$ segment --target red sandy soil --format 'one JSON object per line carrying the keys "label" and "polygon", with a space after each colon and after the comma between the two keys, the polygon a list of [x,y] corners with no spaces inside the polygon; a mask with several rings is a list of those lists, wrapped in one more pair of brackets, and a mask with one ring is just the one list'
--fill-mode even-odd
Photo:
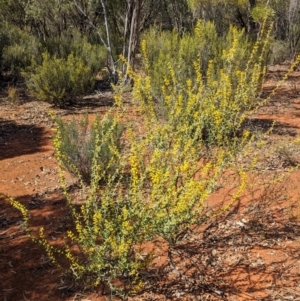
{"label": "red sandy soil", "polygon": [[[166,264],[166,248],[157,246],[155,262],[150,270],[144,275],[145,289],[129,300],[300,300],[300,253],[299,249],[300,229],[300,170],[288,172],[290,168],[300,163],[300,144],[290,144],[300,135],[300,73],[295,71],[286,83],[267,104],[255,114],[248,126],[255,130],[267,130],[275,119],[277,122],[268,138],[266,146],[259,151],[263,157],[251,179],[250,183],[262,183],[257,185],[250,185],[243,198],[236,202],[228,212],[209,221],[198,229],[187,234],[181,245],[172,251],[173,265]],[[68,227],[70,219],[59,183],[57,166],[51,141],[53,130],[53,124],[48,114],[51,105],[41,102],[28,100],[12,105],[3,98],[0,104],[0,192],[18,200],[29,208],[32,229],[36,230],[43,226],[49,239],[60,245],[62,232]],[[85,290],[80,283],[73,282],[66,272],[58,268],[49,261],[42,247],[31,241],[24,231],[20,213],[11,207],[4,196],[0,197],[0,301],[57,300],[109,300],[109,296],[103,296],[102,289],[97,288],[92,291]],[[65,118],[88,111],[91,116],[104,113],[107,109],[105,101],[111,99],[111,95],[106,94],[86,106],[54,111]],[[210,200],[210,206],[225,201],[230,195],[230,189],[220,189]],[[273,69],[265,86],[266,93],[274,87],[281,73]],[[287,174],[280,183],[272,184],[265,179]],[[76,179],[68,176],[68,184],[76,193]],[[132,119],[137,116],[133,112]]]}

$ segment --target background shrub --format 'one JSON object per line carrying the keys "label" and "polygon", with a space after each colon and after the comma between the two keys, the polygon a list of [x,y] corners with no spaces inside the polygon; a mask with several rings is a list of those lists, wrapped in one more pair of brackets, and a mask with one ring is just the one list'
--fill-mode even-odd
{"label": "background shrub", "polygon": [[88,92],[93,87],[95,75],[106,65],[106,51],[104,47],[91,41],[76,30],[65,30],[58,36],[52,36],[44,40],[38,38],[29,33],[26,27],[21,29],[13,25],[7,26],[1,23],[0,26],[0,57],[1,75],[5,72],[15,80],[24,76],[27,86],[32,94],[42,100],[47,101],[56,105],[65,105],[70,101],[75,101],[76,97]]}
{"label": "background shrub", "polygon": [[84,63],[88,67],[94,75],[101,70],[105,66],[107,53],[105,47],[99,44],[94,43],[93,39],[89,39],[87,35],[84,36],[83,34],[73,29],[74,30],[66,30],[62,32],[60,36],[55,36],[51,37],[46,40],[41,42],[42,49],[50,54],[50,56],[67,60],[68,57],[72,52],[74,56],[80,58]]}
{"label": "background shrub", "polygon": [[288,43],[283,41],[277,40],[273,40],[272,42],[272,46],[269,63],[272,65],[274,65],[282,63],[291,59],[290,50]]}
{"label": "background shrub", "polygon": [[94,75],[91,69],[87,66],[81,58],[76,56],[72,53],[68,56],[66,60],[54,57],[51,57],[47,52],[43,54],[43,60],[41,66],[34,62],[32,62],[32,66],[24,73],[27,87],[33,95],[40,99],[56,105],[63,106],[69,101],[75,101],[77,96],[81,95],[88,91],[93,86],[94,80]]}
{"label": "background shrub", "polygon": [[20,77],[22,70],[26,68],[31,65],[32,59],[36,60],[39,55],[39,43],[37,39],[32,35],[28,32],[26,28],[22,30],[16,26],[10,25],[0,24],[0,48],[1,72],[9,72],[14,78]]}
{"label": "background shrub", "polygon": [[[64,121],[60,118],[56,117],[57,133],[61,141],[57,150],[63,154],[62,160],[65,167],[76,176],[80,176],[86,183],[90,182],[93,172],[93,166],[97,165],[97,169],[101,175],[100,179],[104,179],[115,170],[118,164],[118,158],[116,154],[118,153],[121,147],[121,136],[124,130],[122,125],[116,122],[113,118],[108,115],[102,120],[97,116],[91,127],[89,125],[88,114],[79,121],[74,120],[68,121]],[[58,137],[53,138],[57,139]]]}

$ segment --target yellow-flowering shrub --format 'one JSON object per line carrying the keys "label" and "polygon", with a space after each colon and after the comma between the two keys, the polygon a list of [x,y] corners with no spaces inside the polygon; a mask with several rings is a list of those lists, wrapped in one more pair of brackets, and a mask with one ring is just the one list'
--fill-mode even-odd
{"label": "yellow-flowering shrub", "polygon": [[[244,36],[244,32],[231,26],[226,37],[216,37],[215,41],[219,40],[220,47],[210,53],[209,60],[206,62],[208,53],[204,52],[204,59],[201,46],[189,60],[183,61],[180,56],[180,47],[185,44],[186,37],[181,38],[177,37],[179,50],[177,55],[161,56],[164,50],[157,49],[158,53],[154,58],[152,55],[155,42],[150,42],[150,51],[148,45],[148,39],[142,41],[142,50],[145,62],[146,77],[134,79],[142,86],[136,93],[139,100],[143,105],[145,113],[152,110],[157,119],[162,119],[179,128],[183,122],[189,129],[190,133],[199,136],[195,138],[204,140],[210,144],[227,144],[232,145],[232,139],[238,132],[247,112],[259,105],[259,95],[265,70],[264,65],[268,50],[271,30],[271,25],[267,30],[264,26],[260,38],[252,47]],[[196,26],[193,40],[190,44],[190,48],[194,49],[196,43],[209,44],[210,40],[205,38],[205,33],[209,27],[209,32],[214,28],[212,24],[204,26],[200,20]],[[163,64],[164,68],[156,69]],[[185,72],[189,69],[194,71]]]}
{"label": "yellow-flowering shrub", "polygon": [[[91,286],[103,282],[116,290],[115,280],[127,279],[134,291],[142,285],[140,271],[150,266],[153,254],[149,252],[146,256],[141,256],[144,243],[157,238],[164,239],[171,249],[178,244],[191,226],[198,225],[216,214],[225,210],[241,195],[247,184],[246,172],[240,168],[236,168],[236,172],[239,176],[239,182],[229,202],[222,207],[212,210],[205,210],[208,198],[221,183],[226,170],[235,168],[233,158],[248,140],[249,132],[240,130],[242,123],[248,111],[257,105],[256,100],[263,73],[263,57],[267,47],[269,32],[265,32],[265,38],[258,41],[248,55],[249,58],[242,69],[239,60],[243,55],[237,47],[240,32],[232,30],[232,46],[219,53],[216,62],[223,61],[223,68],[218,69],[213,60],[209,60],[205,76],[202,72],[201,58],[200,53],[191,59],[194,78],[186,77],[185,81],[178,80],[176,71],[170,60],[166,61],[167,74],[157,81],[153,77],[147,55],[147,43],[143,42],[142,46],[145,58],[146,75],[142,76],[132,72],[129,67],[129,75],[135,80],[132,96],[135,104],[142,114],[138,124],[128,121],[124,133],[126,143],[123,149],[116,148],[113,144],[109,144],[109,149],[118,159],[118,164],[113,172],[106,173],[106,167],[98,163],[103,141],[110,142],[114,128],[121,118],[126,120],[126,112],[132,109],[122,102],[122,95],[117,94],[115,100],[121,115],[116,114],[104,137],[96,133],[91,170],[91,178],[89,188],[82,181],[82,187],[85,197],[84,202],[79,209],[73,205],[63,173],[64,155],[61,145],[63,141],[58,127],[54,143],[57,158],[60,168],[61,183],[74,220],[74,230],[67,232],[63,252],[65,257],[69,259],[71,270],[77,278],[85,278]],[[78,256],[71,248],[75,243],[84,256]],[[162,93],[159,100],[154,92],[158,87]],[[98,185],[104,176],[106,185]],[[161,86],[154,87],[157,82],[162,82]]]}
{"label": "yellow-flowering shrub", "polygon": [[[218,77],[219,71],[223,69],[229,72],[232,67],[242,70],[246,68],[246,64],[250,55],[250,51],[253,44],[243,31],[231,26],[225,36],[218,35],[214,22],[204,22],[199,20],[196,25],[193,32],[184,34],[182,37],[175,31],[171,32],[159,31],[151,29],[143,35],[145,43],[147,47],[146,51],[142,43],[142,53],[147,56],[147,63],[145,63],[148,74],[152,79],[153,83],[152,88],[157,98],[161,97],[161,92],[160,88],[164,83],[163,78],[170,75],[170,66],[174,71],[178,85],[185,85],[187,79],[193,80],[198,75],[195,71],[194,64],[196,63],[204,79],[209,71],[216,76],[215,80],[220,80]],[[230,64],[234,55],[235,60],[234,64]],[[213,66],[209,63],[213,60]],[[212,66],[213,70],[209,70]]]}

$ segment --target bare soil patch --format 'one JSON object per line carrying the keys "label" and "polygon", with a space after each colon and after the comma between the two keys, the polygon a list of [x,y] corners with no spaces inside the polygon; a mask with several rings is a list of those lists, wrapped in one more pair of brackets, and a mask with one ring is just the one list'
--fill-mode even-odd
{"label": "bare soil patch", "polygon": [[[151,269],[143,274],[145,282],[145,289],[129,300],[300,300],[300,254],[299,250],[300,226],[299,218],[300,212],[300,171],[296,169],[291,172],[300,162],[300,147],[292,142],[299,137],[300,123],[300,72],[294,72],[284,86],[252,117],[247,126],[253,131],[264,132],[274,125],[271,134],[265,137],[266,145],[252,151],[259,153],[262,159],[253,173],[251,181],[257,185],[250,185],[242,198],[236,202],[228,212],[213,219],[186,234],[181,245],[169,254],[173,261],[168,261],[166,256],[168,251],[164,245],[157,243],[155,261]],[[47,237],[55,243],[62,244],[62,235],[70,225],[70,217],[59,183],[57,166],[51,141],[53,130],[53,124],[49,116],[50,104],[31,100],[15,105],[7,104],[3,95],[0,108],[0,192],[15,198],[28,207],[30,212],[32,229],[37,232],[40,227],[45,227]],[[49,261],[42,247],[32,242],[25,234],[20,214],[10,206],[4,196],[0,196],[0,300],[10,301],[27,300],[109,300],[109,296],[105,295],[102,288],[98,288],[93,291],[87,291],[78,283],[74,283],[64,271],[59,269]],[[88,112],[91,117],[105,113],[113,101],[109,91],[95,98],[87,97],[81,104],[67,110],[55,110],[57,114],[67,118]],[[266,95],[275,86],[282,73],[282,69],[271,72],[265,87]],[[232,192],[221,190],[210,198],[211,204],[222,202],[229,198]],[[76,179],[68,175],[69,188],[76,194]],[[283,181],[271,185],[266,179],[278,177],[287,174]],[[138,117],[138,112],[134,109],[128,119],[135,121]]]}

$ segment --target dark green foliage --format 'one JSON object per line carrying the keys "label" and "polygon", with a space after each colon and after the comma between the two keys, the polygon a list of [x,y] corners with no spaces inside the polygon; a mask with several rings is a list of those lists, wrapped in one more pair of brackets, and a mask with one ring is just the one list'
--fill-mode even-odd
{"label": "dark green foliage", "polygon": [[0,49],[1,71],[9,72],[14,77],[19,77],[23,69],[30,66],[32,59],[36,59],[39,54],[39,45],[37,39],[28,32],[25,28],[22,30],[17,27],[10,25],[6,24],[1,26],[0,27]]}

